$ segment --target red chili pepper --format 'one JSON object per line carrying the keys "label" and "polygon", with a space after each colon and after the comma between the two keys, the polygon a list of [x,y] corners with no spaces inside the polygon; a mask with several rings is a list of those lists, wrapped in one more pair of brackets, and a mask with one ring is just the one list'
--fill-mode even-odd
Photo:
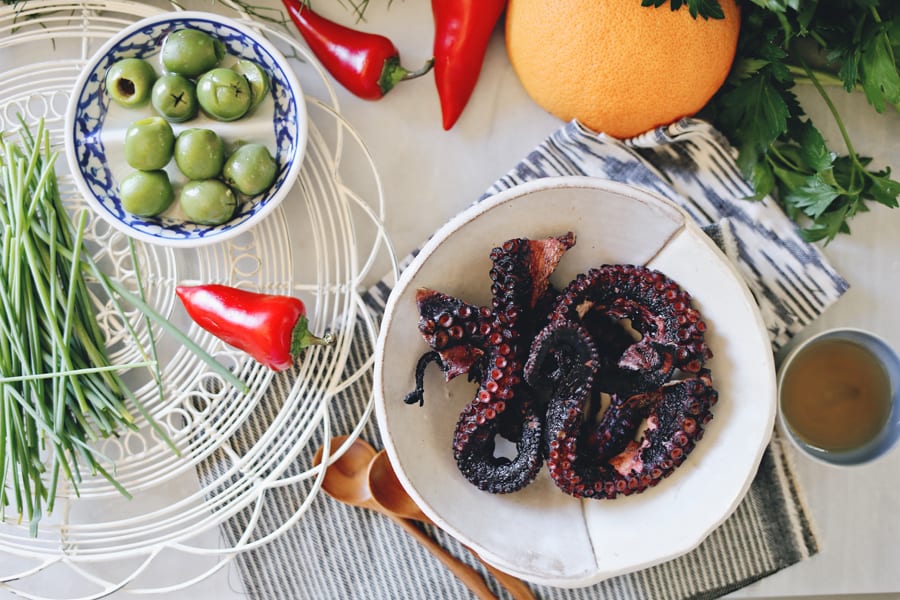
{"label": "red chili pepper", "polygon": [[307,346],[329,344],[334,340],[330,334],[320,338],[310,333],[304,304],[301,300],[288,296],[262,294],[223,285],[210,284],[195,286],[176,286],[176,293],[184,305],[190,317],[201,327],[223,341],[249,354],[261,364],[278,371],[290,368],[295,360]]}
{"label": "red chili pepper", "polygon": [[443,126],[447,131],[453,126],[463,111],[474,89],[482,67],[490,37],[506,5],[508,0],[432,0],[432,8],[435,24],[434,54],[435,62],[435,79],[441,106]]}
{"label": "red chili pepper", "polygon": [[419,77],[431,69],[433,61],[429,60],[419,71],[409,71],[400,64],[399,52],[392,42],[386,37],[352,29],[329,20],[315,13],[300,0],[283,0],[283,4],[310,49],[334,78],[343,86],[358,97],[369,100],[379,100],[399,82]]}

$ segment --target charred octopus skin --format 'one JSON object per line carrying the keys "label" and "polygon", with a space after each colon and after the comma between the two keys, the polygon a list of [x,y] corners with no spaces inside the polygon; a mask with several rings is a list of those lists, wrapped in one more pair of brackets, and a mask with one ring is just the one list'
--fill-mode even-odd
{"label": "charred octopus skin", "polygon": [[[562,236],[536,240],[520,238],[509,240],[491,251],[491,307],[477,307],[433,290],[420,290],[417,295],[420,333],[433,350],[420,359],[416,375],[416,390],[406,398],[407,403],[423,402],[423,370],[430,361],[438,362],[447,379],[466,373],[480,383],[474,399],[465,406],[458,420],[453,439],[453,452],[460,472],[478,488],[494,493],[510,493],[522,488],[533,480],[542,465],[541,442],[541,418],[536,409],[531,389],[522,379],[522,369],[531,344],[531,335],[522,335],[522,329],[534,328],[547,314],[532,315],[538,305],[545,305],[550,276],[564,253],[574,244],[574,235],[569,233]],[[497,435],[516,443],[516,454],[512,459],[495,455]]]}
{"label": "charred octopus skin", "polygon": [[[640,492],[658,483],[682,463],[701,437],[718,397],[704,363],[712,355],[703,338],[706,326],[690,303],[691,297],[660,272],[630,265],[609,265],[579,276],[563,291],[550,315],[548,325],[535,337],[525,371],[527,382],[550,389],[545,426],[546,461],[553,481],[565,492],[578,497],[608,498]],[[629,318],[641,337],[637,342],[614,332],[615,319]],[[597,419],[603,391],[612,393],[609,407]],[[677,369],[687,375],[683,380],[672,381]]]}

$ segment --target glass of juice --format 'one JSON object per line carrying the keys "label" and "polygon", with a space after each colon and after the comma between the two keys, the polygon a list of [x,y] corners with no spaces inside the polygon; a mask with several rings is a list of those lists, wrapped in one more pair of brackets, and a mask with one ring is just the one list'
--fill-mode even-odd
{"label": "glass of juice", "polygon": [[778,373],[778,419],[780,430],[801,450],[814,458],[829,464],[847,466],[866,463],[883,455],[891,449],[900,436],[900,357],[882,338],[863,330],[844,328],[825,331],[797,344],[782,361]]}

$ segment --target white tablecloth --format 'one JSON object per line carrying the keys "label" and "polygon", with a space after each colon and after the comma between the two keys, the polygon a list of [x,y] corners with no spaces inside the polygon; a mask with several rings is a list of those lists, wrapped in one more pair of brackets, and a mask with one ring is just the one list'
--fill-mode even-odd
{"label": "white tablecloth", "polygon": [[[398,254],[402,256],[479,195],[530,150],[562,124],[533,104],[518,83],[504,51],[501,30],[492,40],[477,89],[459,123],[449,132],[442,131],[438,99],[430,77],[401,84],[380,102],[361,101],[339,90],[342,113],[360,132],[373,155],[388,198],[387,228]],[[900,451],[895,452],[872,465],[837,471],[796,455],[794,464],[819,535],[820,552],[811,558],[733,594],[736,598],[875,593],[900,593]],[[853,236],[843,236],[825,248],[825,254],[850,283],[850,291],[820,319],[804,331],[800,339],[828,327],[853,326],[875,331],[896,347],[900,347],[900,319],[897,312],[900,275],[900,211],[877,206],[852,221]],[[409,65],[417,65],[431,54],[432,26],[429,2],[393,2],[372,0],[364,21],[354,26],[391,36]],[[900,114],[875,115],[862,96],[837,93],[834,98],[859,153],[872,156],[876,165],[900,167]],[[232,567],[196,584],[189,593],[193,600],[242,598],[243,592]],[[813,89],[800,89],[800,100],[830,141],[840,148],[839,132]],[[319,0],[314,7],[324,14],[347,23],[351,17],[338,0]],[[187,8],[217,10],[213,0],[182,1]],[[186,598],[186,592],[174,592],[157,598]],[[175,564],[171,568],[195,572],[191,565]],[[272,0],[258,0],[255,4],[280,6]],[[420,209],[427,198],[428,210]]]}

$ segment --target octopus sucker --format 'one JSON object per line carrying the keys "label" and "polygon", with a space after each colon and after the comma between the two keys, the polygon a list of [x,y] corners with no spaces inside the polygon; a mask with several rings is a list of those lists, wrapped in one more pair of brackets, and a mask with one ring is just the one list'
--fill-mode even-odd
{"label": "octopus sucker", "polygon": [[[431,349],[419,359],[416,369],[416,389],[404,400],[422,404],[424,397],[424,371],[431,362],[438,364],[447,381],[464,373],[478,385],[473,399],[462,409],[453,434],[452,450],[460,472],[480,489],[495,493],[511,493],[529,484],[545,462],[554,483],[565,492],[577,497],[608,498],[638,493],[658,484],[683,462],[700,440],[718,397],[705,362],[713,356],[705,340],[706,325],[688,293],[661,272],[634,265],[604,265],[579,275],[560,291],[549,279],[576,237],[572,233],[538,240],[511,238],[490,252],[491,303],[484,308],[434,290],[418,289],[419,332]],[[510,457],[497,455],[497,436],[515,443],[515,454]]]}

